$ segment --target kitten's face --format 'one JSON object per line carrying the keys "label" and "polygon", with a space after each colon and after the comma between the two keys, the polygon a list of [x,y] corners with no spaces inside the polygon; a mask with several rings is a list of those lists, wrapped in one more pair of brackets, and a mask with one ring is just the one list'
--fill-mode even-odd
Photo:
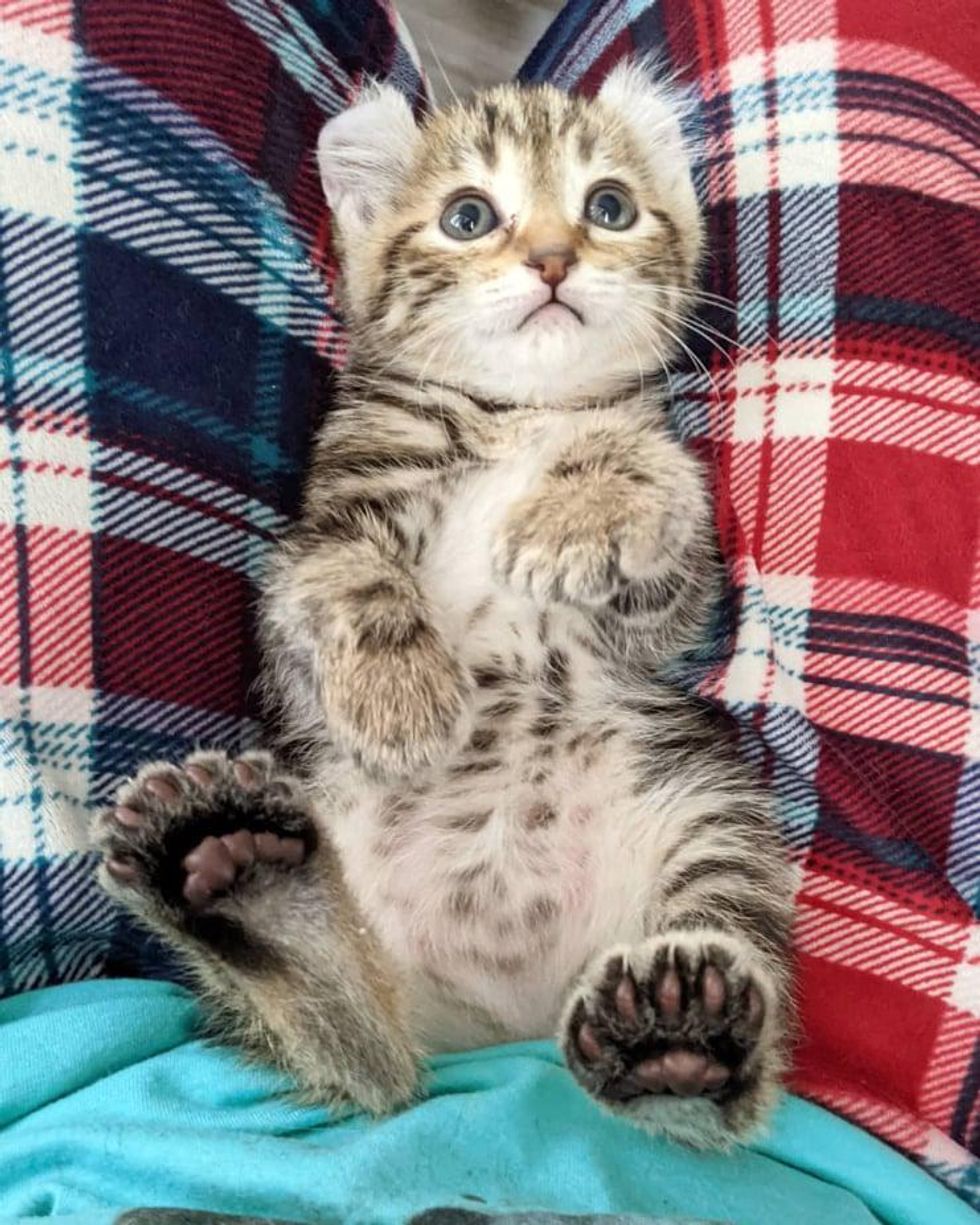
{"label": "kitten's face", "polygon": [[665,362],[672,353],[698,253],[700,225],[677,119],[666,96],[634,68],[617,72],[593,103],[547,88],[502,87],[434,117],[417,130],[401,97],[386,89],[326,126],[320,144],[321,169],[341,236],[347,303],[357,343],[408,366],[414,374],[500,398],[541,404],[601,395]]}

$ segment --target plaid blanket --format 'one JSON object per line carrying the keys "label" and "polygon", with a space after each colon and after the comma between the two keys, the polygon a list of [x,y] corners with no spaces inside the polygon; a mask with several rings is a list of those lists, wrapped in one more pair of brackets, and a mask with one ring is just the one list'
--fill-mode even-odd
{"label": "plaid blanket", "polygon": [[252,675],[249,624],[253,583],[264,547],[292,510],[314,415],[329,403],[332,371],[343,354],[343,334],[329,300],[328,220],[311,151],[325,115],[342,109],[365,75],[387,76],[422,98],[421,78],[388,6],[375,0],[334,5],[255,0],[0,0],[0,826],[0,994],[127,968],[154,971],[158,961],[95,887],[87,819],[142,758],[182,754],[201,742],[239,749],[252,738],[246,698]]}
{"label": "plaid blanket", "polygon": [[[793,1086],[878,1132],[980,1206],[980,972],[980,797],[977,500],[980,264],[976,20],[968,0],[660,0],[573,0],[525,65],[524,76],[592,90],[615,60],[634,49],[659,49],[694,86],[703,148],[698,177],[710,228],[706,287],[720,302],[691,333],[691,360],[673,378],[677,427],[706,455],[716,478],[719,529],[734,581],[734,631],[680,678],[729,708],[773,783],[800,875],[798,936],[803,1024]],[[238,749],[252,735],[247,706],[251,585],[267,540],[291,514],[308,433],[343,357],[344,334],[330,303],[329,225],[310,156],[318,127],[373,73],[390,74],[421,102],[423,86],[389,7],[378,0],[330,5],[322,0],[0,0],[0,954],[0,992],[159,964],[93,886],[85,817],[142,758],[178,754],[200,741]]]}

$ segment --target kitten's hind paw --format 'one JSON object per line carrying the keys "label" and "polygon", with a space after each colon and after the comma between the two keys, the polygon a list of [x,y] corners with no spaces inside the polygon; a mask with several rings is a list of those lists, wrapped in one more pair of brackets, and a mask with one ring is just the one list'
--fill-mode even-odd
{"label": "kitten's hind paw", "polygon": [[220,752],[198,752],[179,765],[154,763],[143,767],[134,780],[120,788],[115,807],[102,814],[97,824],[96,841],[103,857],[101,878],[106,889],[131,909],[174,922],[185,916],[206,911],[216,902],[276,873],[300,867],[318,846],[318,836],[301,783],[278,770],[269,754],[256,752],[233,759]]}
{"label": "kitten's hind paw", "polygon": [[148,764],[118,793],[117,804],[98,818],[96,840],[103,858],[99,873],[104,888],[181,953],[202,985],[211,1030],[264,1062],[272,1062],[290,1075],[302,1100],[335,1106],[352,1103],[378,1114],[410,1099],[417,1081],[416,1058],[404,1020],[397,982],[345,886],[337,857],[316,824],[302,783],[278,770],[270,755],[252,752],[235,759],[218,752],[194,753],[180,765]]}
{"label": "kitten's hind paw", "polygon": [[567,1062],[578,1080],[601,1104],[634,1118],[638,1124],[699,1146],[724,1147],[752,1132],[763,1119],[776,1096],[781,1060],[773,1014],[778,1006],[762,975],[746,965],[732,939],[723,933],[679,933],[648,941],[637,948],[608,954],[586,977],[568,1009],[562,1038]]}

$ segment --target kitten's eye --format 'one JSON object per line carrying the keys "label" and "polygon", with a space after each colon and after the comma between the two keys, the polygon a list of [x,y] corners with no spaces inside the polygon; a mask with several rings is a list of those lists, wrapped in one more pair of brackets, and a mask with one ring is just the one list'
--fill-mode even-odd
{"label": "kitten's eye", "polygon": [[461,196],[452,201],[445,209],[440,220],[441,230],[450,237],[462,241],[469,241],[486,235],[496,228],[499,222],[492,205],[483,197],[476,194]]}
{"label": "kitten's eye", "polygon": [[593,190],[586,199],[586,218],[594,224],[610,230],[625,230],[633,224],[637,217],[637,209],[627,192],[622,188],[610,185],[601,185]]}

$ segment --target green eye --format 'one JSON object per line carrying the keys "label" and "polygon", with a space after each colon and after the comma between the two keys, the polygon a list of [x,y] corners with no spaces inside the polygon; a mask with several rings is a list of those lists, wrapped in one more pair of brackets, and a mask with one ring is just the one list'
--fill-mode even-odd
{"label": "green eye", "polygon": [[446,208],[440,218],[440,225],[443,232],[452,238],[461,241],[470,241],[484,236],[496,228],[499,223],[496,213],[488,200],[476,193],[455,198]]}
{"label": "green eye", "polygon": [[637,219],[637,209],[630,196],[623,188],[608,184],[595,187],[587,197],[585,211],[587,219],[592,223],[603,228],[620,231],[629,228]]}

